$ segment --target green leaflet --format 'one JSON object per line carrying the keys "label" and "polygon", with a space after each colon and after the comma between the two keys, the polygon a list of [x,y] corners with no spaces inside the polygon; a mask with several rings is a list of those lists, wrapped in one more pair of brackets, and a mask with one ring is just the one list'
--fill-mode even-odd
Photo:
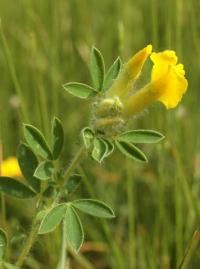
{"label": "green leaflet", "polygon": [[104,87],[104,91],[107,91],[105,90],[109,89],[113,82],[117,77],[120,72],[122,64],[120,59],[119,56],[111,66],[108,71],[105,77],[104,84],[103,89]]}
{"label": "green leaflet", "polygon": [[91,128],[87,127],[85,127],[81,132],[85,147],[88,149],[92,144],[92,142],[94,138],[94,133]]}
{"label": "green leaflet", "polygon": [[117,136],[117,140],[120,141],[128,142],[133,143],[156,143],[164,139],[164,137],[161,133],[151,130],[133,130],[125,132]]}
{"label": "green leaflet", "polygon": [[40,181],[35,177],[34,176],[35,169],[36,169],[38,165],[38,161],[37,158],[33,152],[30,147],[23,143],[19,145],[17,152],[17,156],[19,164],[21,170],[23,175],[30,185],[38,192],[40,191]]}
{"label": "green leaflet", "polygon": [[80,98],[85,99],[92,97],[94,97],[97,93],[95,89],[85,84],[81,83],[74,82],[70,82],[63,85],[63,86],[66,91],[75,96]]}
{"label": "green leaflet", "polygon": [[59,225],[63,218],[65,214],[67,206],[66,204],[59,204],[57,205],[48,211],[48,212],[43,218],[39,228],[39,234],[43,234],[48,233],[52,231]]}
{"label": "green leaflet", "polygon": [[93,142],[93,148],[92,153],[91,155],[93,159],[100,163],[101,163],[106,156],[107,150],[108,150],[107,146],[108,147],[104,140],[99,138],[95,138]]}
{"label": "green leaflet", "polygon": [[2,192],[7,195],[11,196],[15,198],[23,199],[27,199],[32,198],[36,196],[36,193],[29,188],[29,187],[14,179],[7,177],[0,177],[0,192]]}
{"label": "green leaflet", "polygon": [[111,218],[115,217],[114,211],[106,204],[98,200],[90,199],[80,199],[72,202],[72,205],[81,211],[90,215],[102,218]]}
{"label": "green leaflet", "polygon": [[108,139],[103,138],[102,140],[104,141],[107,147],[106,149],[105,156],[106,157],[107,157],[112,154],[114,150],[114,146],[113,142]]}
{"label": "green leaflet", "polygon": [[72,206],[68,205],[67,208],[64,221],[64,225],[65,229],[66,237],[67,244],[74,250],[77,252],[79,251],[83,243],[84,239],[84,234],[81,222],[76,212],[73,208]]}
{"label": "green leaflet", "polygon": [[64,131],[61,122],[58,118],[54,117],[53,123],[52,126],[52,133],[51,131],[52,139],[52,151],[53,159],[56,160],[60,155],[61,151],[63,147],[64,141]]}
{"label": "green leaflet", "polygon": [[36,169],[34,175],[35,177],[41,180],[48,180],[53,175],[54,171],[54,167],[52,163],[53,162],[45,161],[43,162],[41,162]]}
{"label": "green leaflet", "polygon": [[148,161],[147,158],[143,152],[138,148],[132,144],[122,141],[117,141],[116,139],[115,143],[117,147],[122,153],[128,157],[129,157],[137,161],[143,162],[147,162]]}
{"label": "green leaflet", "polygon": [[105,68],[104,61],[103,57],[101,53],[97,48],[93,47],[92,49],[91,56],[90,71],[94,86],[94,87],[100,91],[103,89],[104,78],[105,72]]}
{"label": "green leaflet", "polygon": [[24,135],[26,140],[28,144],[32,149],[35,153],[35,154],[40,156],[46,159],[52,160],[52,154],[48,145],[43,135],[38,129],[31,125],[25,124],[24,127]]}

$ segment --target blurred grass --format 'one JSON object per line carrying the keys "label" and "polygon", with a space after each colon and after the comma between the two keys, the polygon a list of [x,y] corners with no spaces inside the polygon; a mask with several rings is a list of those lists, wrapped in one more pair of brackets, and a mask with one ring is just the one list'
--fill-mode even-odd
{"label": "blurred grass", "polygon": [[[100,167],[91,161],[83,162],[86,181],[79,193],[85,196],[93,185],[95,197],[101,197],[116,209],[117,219],[110,223],[111,233],[109,238],[104,226],[97,221],[91,222],[90,218],[85,218],[86,240],[105,241],[107,247],[101,251],[90,251],[83,255],[97,268],[163,268],[176,268],[180,263],[196,229],[199,229],[200,159],[199,119],[200,109],[199,103],[200,97],[200,41],[199,0],[168,0],[164,1],[154,0],[117,1],[111,0],[45,0],[41,1],[25,0],[0,0],[0,14],[5,37],[11,56],[9,65],[4,43],[0,41],[0,108],[1,134],[5,157],[14,153],[21,137],[22,122],[25,121],[40,127],[48,137],[52,116],[56,115],[62,120],[66,131],[66,139],[63,162],[69,161],[79,142],[79,132],[89,119],[91,107],[87,102],[81,102],[64,92],[61,85],[69,81],[78,81],[90,83],[89,73],[87,68],[91,46],[94,45],[100,49],[105,57],[107,67],[119,55],[125,60],[135,52],[151,42],[155,50],[175,49],[180,59],[184,63],[189,84],[189,90],[178,108],[172,111],[167,111],[159,104],[154,105],[146,112],[130,124],[134,127],[154,129],[163,132],[166,136],[165,142],[155,147],[144,147],[149,156],[149,164],[143,165],[131,162],[121,166],[123,156],[116,154],[111,157]],[[36,243],[33,256],[29,261],[29,268],[56,268],[51,264],[56,264],[59,248],[59,230],[54,234],[55,244],[51,244],[48,238],[43,238]],[[31,206],[23,205],[24,212],[21,212],[21,205],[9,199],[7,203],[9,208],[8,215],[10,228],[13,232],[19,214],[21,223],[29,223],[31,212]],[[188,268],[198,269],[200,265],[199,248],[195,248]],[[75,257],[73,261],[73,268],[88,268],[89,264],[82,267]],[[134,195],[128,198],[126,189],[131,187]],[[127,199],[132,199],[133,209],[127,208]],[[19,88],[23,100],[20,105]],[[128,235],[128,225],[133,227]],[[127,221],[131,209],[132,218]],[[116,253],[114,243],[118,245]],[[21,113],[23,105],[25,113]],[[117,264],[120,259],[122,265]]]}

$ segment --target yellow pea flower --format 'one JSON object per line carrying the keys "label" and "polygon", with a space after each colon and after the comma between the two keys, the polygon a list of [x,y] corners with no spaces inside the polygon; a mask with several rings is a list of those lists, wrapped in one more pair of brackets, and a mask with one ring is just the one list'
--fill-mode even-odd
{"label": "yellow pea flower", "polygon": [[185,75],[184,66],[181,64],[177,64],[177,57],[174,51],[168,50],[158,53],[152,53],[150,57],[153,63],[154,63],[151,74],[151,82],[143,88],[125,100],[124,104],[123,115],[126,117],[130,117],[138,113],[143,110],[155,101],[159,101],[163,103],[167,109],[175,108],[186,91],[188,86],[187,78],[186,80]]}
{"label": "yellow pea flower", "polygon": [[[142,111],[154,102],[159,101],[163,103],[167,109],[175,108],[180,101],[188,86],[187,80],[185,76],[184,66],[181,64],[177,64],[178,60],[175,52],[171,50],[167,50],[158,53],[152,52],[152,46],[148,45],[133,56],[123,67],[118,77],[110,88],[106,93],[106,98],[100,101],[97,107],[96,118],[95,124],[97,129],[107,133],[113,133],[125,123],[127,119]],[[153,64],[151,75],[151,81],[141,89],[132,94],[133,85],[140,75],[144,64],[149,56]]]}
{"label": "yellow pea flower", "polygon": [[1,168],[1,174],[2,176],[11,177],[21,177],[22,175],[17,159],[14,157],[12,156],[8,158],[4,160],[3,160]]}

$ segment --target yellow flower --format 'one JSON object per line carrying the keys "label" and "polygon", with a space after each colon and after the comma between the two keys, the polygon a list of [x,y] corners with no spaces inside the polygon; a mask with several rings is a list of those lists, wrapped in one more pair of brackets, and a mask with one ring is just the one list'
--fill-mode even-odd
{"label": "yellow flower", "polygon": [[177,64],[177,57],[174,51],[170,50],[166,50],[166,51],[158,53],[152,53],[150,57],[154,65],[153,66],[151,74],[151,82],[131,96],[126,95],[126,99],[122,99],[124,107],[122,112],[125,117],[130,117],[142,111],[152,103],[155,101],[160,101],[169,109],[176,107],[180,101],[184,93],[186,92],[188,85],[187,79],[185,77],[185,73],[183,64]]}
{"label": "yellow flower", "polygon": [[6,158],[8,159],[3,160],[2,164],[1,171],[2,176],[11,177],[20,177],[22,176],[21,171],[19,167],[18,162],[16,158],[11,156],[12,157]]}
{"label": "yellow flower", "polygon": [[188,86],[188,83],[185,77],[184,65],[180,64],[177,64],[177,57],[174,51],[167,50],[161,53],[152,53],[151,58],[154,64],[152,71],[152,87],[155,91],[159,92],[159,96],[160,96],[158,100],[162,102],[166,107],[168,109],[176,107],[180,100],[181,100],[182,96],[186,91]]}
{"label": "yellow flower", "polygon": [[[110,131],[115,133],[119,126],[120,129],[127,118],[131,117],[142,111],[154,102],[159,101],[163,103],[167,109],[175,108],[180,101],[188,86],[187,80],[185,76],[184,66],[181,64],[177,64],[178,60],[175,52],[171,50],[167,50],[158,53],[152,52],[152,46],[149,45],[136,53],[123,67],[118,77],[110,88],[106,94],[106,98],[99,102],[96,115],[97,115],[96,124],[97,129],[102,130],[107,133]],[[134,84],[140,75],[144,64],[149,56],[153,64],[151,75],[151,81],[142,88],[132,93]]]}

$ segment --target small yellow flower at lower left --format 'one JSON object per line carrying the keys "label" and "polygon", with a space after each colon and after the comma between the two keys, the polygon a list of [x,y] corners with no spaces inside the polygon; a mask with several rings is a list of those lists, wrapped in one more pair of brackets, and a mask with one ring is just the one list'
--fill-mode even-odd
{"label": "small yellow flower at lower left", "polygon": [[6,158],[8,159],[3,160],[1,167],[1,176],[12,177],[22,177],[22,175],[17,159],[15,157],[11,156],[11,157]]}

